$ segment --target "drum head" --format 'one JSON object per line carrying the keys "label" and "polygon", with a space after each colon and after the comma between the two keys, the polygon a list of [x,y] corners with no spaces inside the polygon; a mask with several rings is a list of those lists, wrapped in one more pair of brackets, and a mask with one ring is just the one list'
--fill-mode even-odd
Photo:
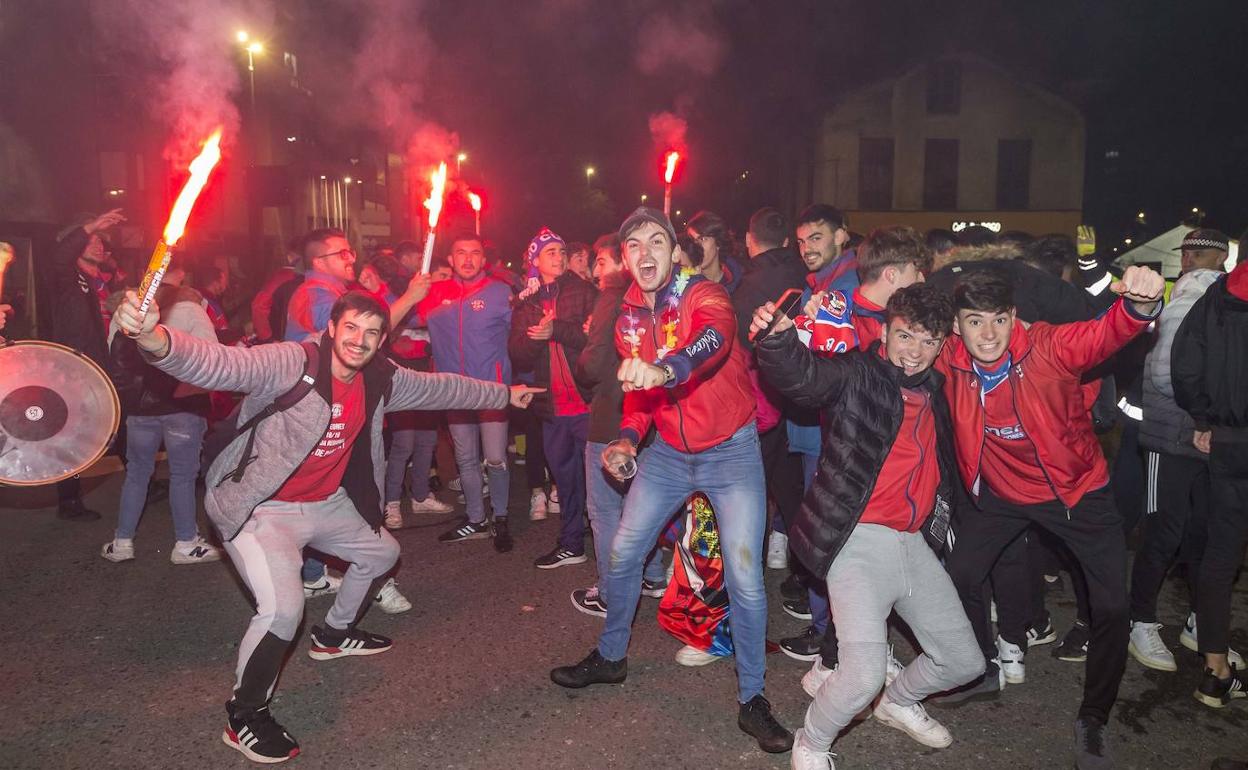
{"label": "drum head", "polygon": [[0,485],[31,486],[53,483],[77,474],[90,466],[104,454],[118,430],[120,415],[119,401],[112,383],[100,367],[88,358],[60,345],[38,341],[19,341],[0,347]]}

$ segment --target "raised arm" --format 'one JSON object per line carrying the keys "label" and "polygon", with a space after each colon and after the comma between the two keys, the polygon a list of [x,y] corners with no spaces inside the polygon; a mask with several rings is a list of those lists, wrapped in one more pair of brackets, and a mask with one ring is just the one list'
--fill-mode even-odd
{"label": "raised arm", "polygon": [[470,378],[454,374],[421,372],[398,368],[393,378],[390,396],[385,405],[385,412],[416,410],[492,410],[503,409],[508,405],[511,391],[507,385]]}
{"label": "raised arm", "polygon": [[821,409],[835,402],[840,398],[852,368],[851,357],[860,353],[852,351],[829,357],[817,356],[799,340],[796,329],[790,325],[782,331],[755,340],[755,352],[761,374],[777,391],[799,407]]}

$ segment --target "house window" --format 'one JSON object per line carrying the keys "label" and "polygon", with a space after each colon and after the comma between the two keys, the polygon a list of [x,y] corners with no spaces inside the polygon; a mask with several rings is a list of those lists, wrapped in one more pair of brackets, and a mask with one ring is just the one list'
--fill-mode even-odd
{"label": "house window", "polygon": [[962,64],[956,60],[934,62],[927,70],[927,110],[929,114],[959,114],[960,107]]}
{"label": "house window", "polygon": [[930,210],[953,210],[957,208],[959,143],[957,139],[927,139],[925,145],[924,185],[923,200],[924,208]]}
{"label": "house window", "polygon": [[894,160],[894,140],[890,138],[868,138],[864,137],[859,139],[859,163],[858,176],[859,208],[874,210],[891,210],[893,194]]}
{"label": "house window", "polygon": [[998,141],[998,158],[996,188],[997,209],[1020,210],[1028,208],[1032,143],[1030,139],[1003,139]]}

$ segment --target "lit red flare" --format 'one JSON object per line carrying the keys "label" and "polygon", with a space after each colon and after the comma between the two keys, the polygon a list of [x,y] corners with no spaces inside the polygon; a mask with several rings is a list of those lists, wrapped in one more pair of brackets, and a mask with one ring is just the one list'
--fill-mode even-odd
{"label": "lit red flare", "polygon": [[207,183],[209,175],[221,159],[220,142],[223,130],[219,127],[206,141],[202,150],[189,166],[190,176],[176,200],[163,233],[163,242],[170,247],[174,246],[184,234],[187,221],[198,197]]}
{"label": "lit red flare", "polygon": [[665,184],[671,184],[676,170],[677,165],[680,159],[680,155],[677,151],[673,150],[667,153],[665,157],[665,171],[664,178]]}
{"label": "lit red flare", "polygon": [[481,212],[482,202],[480,196],[473,192],[468,192],[467,196],[472,209],[476,212]]}
{"label": "lit red flare", "polygon": [[443,204],[443,198],[447,174],[447,163],[442,162],[439,167],[430,177],[432,186],[430,197],[424,201],[424,206],[429,210],[428,221],[429,230],[436,228]]}

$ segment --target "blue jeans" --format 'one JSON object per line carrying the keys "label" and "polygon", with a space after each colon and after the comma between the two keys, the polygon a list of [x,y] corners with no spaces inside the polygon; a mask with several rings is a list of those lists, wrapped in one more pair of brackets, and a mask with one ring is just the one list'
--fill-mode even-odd
{"label": "blue jeans", "polygon": [[407,475],[409,460],[411,464],[409,483],[413,502],[425,500],[429,495],[429,473],[438,439],[437,430],[417,429],[404,427],[392,429],[390,450],[385,479],[385,503],[401,501],[404,481]]}
{"label": "blue jeans", "polygon": [[[604,580],[607,575],[610,551],[623,511],[625,495],[631,482],[620,483],[608,475],[602,466],[601,454],[606,447],[605,443],[587,442],[584,453],[587,488],[587,503],[599,580]],[[643,579],[660,584],[666,582],[666,573],[662,558],[656,545],[652,550],[643,570]]]}
{"label": "blue jeans", "polygon": [[[812,617],[811,624],[819,635],[825,634],[829,622],[831,609],[827,592],[827,585],[824,580],[820,579],[808,588],[808,602]],[[803,454],[804,489],[809,490],[817,469],[817,456]]]}
{"label": "blue jeans", "polygon": [[590,415],[587,413],[573,416],[556,416],[542,421],[543,444],[546,460],[559,490],[561,525],[557,546],[577,554],[584,554],[584,520],[586,495],[583,459],[589,424]]}
{"label": "blue jeans", "polygon": [[482,494],[482,478],[481,462],[483,451],[494,519],[507,518],[510,480],[507,458],[508,428],[505,411],[454,411],[448,413],[448,425],[466,504],[466,513],[469,521],[478,524],[485,521],[484,498]]}
{"label": "blue jeans", "polygon": [[116,537],[124,539],[133,538],[145,506],[149,483],[154,471],[156,455],[163,441],[166,451],[170,474],[169,496],[176,541],[190,541],[197,536],[196,511],[196,481],[200,468],[200,458],[203,440],[207,425],[205,418],[191,413],[180,412],[161,416],[131,416],[127,418],[126,473],[120,496]]}
{"label": "blue jeans", "polygon": [[597,649],[607,661],[625,658],[640,594],[643,565],[662,529],[696,490],[704,492],[716,511],[732,616],[731,633],[737,659],[738,698],[743,704],[763,691],[765,670],[766,598],[763,581],[763,543],[766,524],[765,484],[758,433],[752,421],[717,446],[698,453],[683,453],[659,438],[639,456],[638,471],[624,505],[622,518],[611,547],[608,573],[602,585],[609,610]]}

